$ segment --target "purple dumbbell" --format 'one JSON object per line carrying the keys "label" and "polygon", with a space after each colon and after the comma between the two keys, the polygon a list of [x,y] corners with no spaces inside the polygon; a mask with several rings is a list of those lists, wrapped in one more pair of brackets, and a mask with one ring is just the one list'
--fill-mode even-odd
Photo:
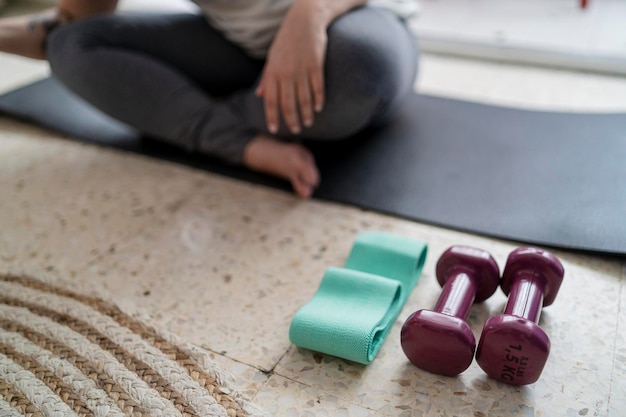
{"label": "purple dumbbell", "polygon": [[545,332],[537,325],[542,307],[552,304],[560,287],[564,274],[563,266],[555,256],[544,250],[527,247],[515,249],[509,256],[503,274],[501,288],[509,297],[503,314],[491,318],[486,322],[480,339],[476,357],[479,365],[490,377],[511,385],[526,385],[537,381],[547,360],[550,349],[550,341]]}
{"label": "purple dumbbell", "polygon": [[473,303],[484,301],[496,291],[499,283],[499,269],[497,263],[489,253],[482,250],[464,246],[453,246],[445,251],[438,261],[436,268],[437,279],[443,290],[433,311],[420,310],[412,314],[405,322],[401,331],[401,343],[403,351],[412,363],[420,368],[439,375],[453,376],[463,372],[472,362],[476,345],[474,335],[465,320]]}

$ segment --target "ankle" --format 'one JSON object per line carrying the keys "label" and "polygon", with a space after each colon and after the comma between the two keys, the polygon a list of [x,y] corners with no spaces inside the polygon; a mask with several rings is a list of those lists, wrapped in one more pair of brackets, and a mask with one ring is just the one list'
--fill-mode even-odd
{"label": "ankle", "polygon": [[71,16],[63,11],[52,8],[40,13],[34,14],[11,17],[0,19],[0,51],[36,59],[45,59],[45,43],[48,35],[57,27],[71,21]]}
{"label": "ankle", "polygon": [[52,8],[54,9],[49,9],[41,13],[34,15],[28,24],[28,29],[31,31],[43,30],[46,37],[55,29],[60,26],[69,23],[74,20],[70,13],[61,8]]}

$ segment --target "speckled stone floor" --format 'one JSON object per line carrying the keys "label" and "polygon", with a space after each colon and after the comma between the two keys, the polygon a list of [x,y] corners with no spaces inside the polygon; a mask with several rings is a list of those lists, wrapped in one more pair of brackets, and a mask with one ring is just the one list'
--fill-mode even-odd
{"label": "speckled stone floor", "polygon": [[[624,260],[557,251],[566,268],[566,277],[556,302],[544,310],[540,323],[552,339],[552,352],[540,381],[525,387],[511,387],[487,378],[475,363],[464,374],[454,378],[436,376],[412,367],[400,349],[399,332],[403,321],[415,310],[432,307],[440,294],[433,269],[438,256],[452,244],[466,244],[490,250],[502,267],[507,255],[518,244],[443,229],[331,203],[298,200],[290,194],[151,159],[69,141],[56,134],[0,116],[0,271],[51,277],[104,287],[120,301],[148,311],[163,327],[212,352],[215,360],[237,376],[240,385],[258,405],[279,416],[622,416],[626,407],[626,306]],[[421,279],[374,362],[369,367],[295,348],[288,340],[288,327],[293,314],[314,295],[326,266],[342,266],[356,236],[364,230],[382,230],[427,241],[431,250]],[[600,111],[626,109],[626,80],[612,77],[430,56],[423,57],[418,87],[423,92],[498,104],[531,108]],[[46,75],[47,65],[0,54],[0,93]],[[485,303],[472,307],[468,320],[477,336],[485,319],[501,311],[506,298],[499,292]]]}

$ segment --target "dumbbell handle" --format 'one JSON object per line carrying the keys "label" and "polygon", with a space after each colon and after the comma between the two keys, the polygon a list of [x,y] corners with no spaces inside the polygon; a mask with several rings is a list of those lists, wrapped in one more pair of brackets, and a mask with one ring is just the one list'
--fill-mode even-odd
{"label": "dumbbell handle", "polygon": [[519,317],[538,323],[541,312],[545,292],[546,282],[544,278],[529,272],[520,272],[514,279],[505,309],[503,313]]}
{"label": "dumbbell handle", "polygon": [[444,285],[442,292],[433,311],[460,318],[464,320],[467,316],[474,301],[477,290],[476,280],[466,273],[460,272],[449,278]]}

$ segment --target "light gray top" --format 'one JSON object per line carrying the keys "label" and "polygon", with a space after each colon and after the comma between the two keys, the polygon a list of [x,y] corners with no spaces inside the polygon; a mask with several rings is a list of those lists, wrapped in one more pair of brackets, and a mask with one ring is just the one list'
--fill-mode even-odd
{"label": "light gray top", "polygon": [[[242,47],[252,56],[260,58],[265,57],[272,41],[285,15],[295,0],[194,0],[206,15],[208,20],[230,40]],[[393,11],[403,18],[407,18],[414,14],[417,9],[416,0],[369,0],[367,4],[386,8]]]}

